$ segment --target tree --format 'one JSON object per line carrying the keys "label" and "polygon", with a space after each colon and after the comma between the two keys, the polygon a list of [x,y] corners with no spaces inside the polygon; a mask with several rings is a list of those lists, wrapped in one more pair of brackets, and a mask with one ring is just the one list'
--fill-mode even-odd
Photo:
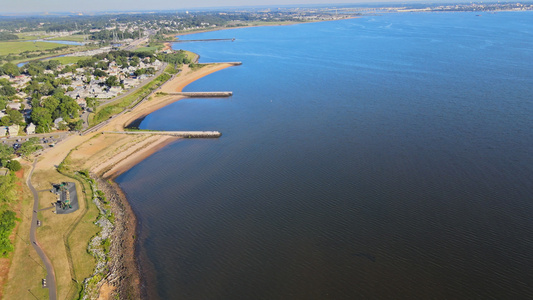
{"label": "tree", "polygon": [[11,118],[9,116],[5,116],[0,119],[0,125],[3,126],[9,126],[13,124],[11,121]]}
{"label": "tree", "polygon": [[60,99],[61,103],[59,104],[60,116],[64,118],[64,119],[71,118],[75,118],[79,115],[78,114],[80,108],[76,101],[72,98],[68,96],[62,95],[64,96],[60,96]]}
{"label": "tree", "polygon": [[12,96],[16,94],[16,89],[13,87],[9,85],[5,85],[0,88],[0,96]]}
{"label": "tree", "polygon": [[7,75],[14,77],[20,75],[20,73],[19,69],[15,64],[11,63],[5,63],[2,68],[4,73]]}
{"label": "tree", "polygon": [[75,131],[80,131],[83,127],[83,121],[80,119],[76,120],[78,121],[70,122],[69,125],[70,130]]}
{"label": "tree", "polygon": [[42,149],[42,146],[38,145],[40,139],[36,138],[30,138],[30,140],[25,142],[21,144],[20,148],[17,151],[19,154],[27,157],[38,150]]}
{"label": "tree", "polygon": [[99,103],[97,99],[96,98],[88,97],[87,96],[86,101],[88,107],[93,109],[94,110],[95,110]]}
{"label": "tree", "polygon": [[116,86],[120,85],[120,82],[119,82],[117,77],[115,76],[109,76],[106,80],[105,82],[107,86],[112,87],[112,86]]}
{"label": "tree", "polygon": [[44,95],[50,95],[55,88],[54,87],[50,82],[47,81],[45,82],[39,86],[39,92]]}
{"label": "tree", "polygon": [[56,96],[52,96],[47,98],[42,101],[41,105],[49,111],[52,112],[56,110],[60,103],[60,100],[55,97]]}
{"label": "tree", "polygon": [[107,73],[103,71],[100,69],[96,69],[93,73],[94,76],[97,77],[102,77],[107,76]]}
{"label": "tree", "polygon": [[9,238],[16,224],[15,221],[17,220],[15,212],[7,210],[0,214],[0,257],[7,257],[8,253],[14,250],[13,244]]}
{"label": "tree", "polygon": [[35,130],[39,133],[48,132],[50,131],[50,126],[53,120],[52,119],[52,115],[50,111],[45,108],[41,107],[34,107],[31,114],[31,118],[33,122],[37,125],[37,129]]}
{"label": "tree", "polygon": [[12,124],[16,124],[20,125],[24,123],[24,118],[21,112],[17,110],[12,110],[6,110],[6,112],[9,117]]}
{"label": "tree", "polygon": [[19,171],[22,167],[20,163],[21,162],[19,162],[15,160],[10,160],[6,165],[7,168],[11,171],[15,172]]}
{"label": "tree", "polygon": [[12,158],[14,153],[14,149],[8,145],[4,144],[0,144],[0,164],[3,166]]}

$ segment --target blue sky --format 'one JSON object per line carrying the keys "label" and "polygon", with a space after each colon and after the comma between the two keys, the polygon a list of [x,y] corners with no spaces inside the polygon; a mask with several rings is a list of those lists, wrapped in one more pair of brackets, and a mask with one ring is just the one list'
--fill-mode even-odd
{"label": "blue sky", "polygon": [[[314,4],[361,3],[378,2],[370,0],[271,0],[196,0],[192,1],[176,0],[78,0],[2,0],[1,11],[5,13],[10,12],[26,13],[29,12],[70,12],[122,10],[128,11],[141,10],[169,10],[208,7],[235,6],[283,5],[300,4]],[[407,2],[404,0],[390,0],[386,2]]]}

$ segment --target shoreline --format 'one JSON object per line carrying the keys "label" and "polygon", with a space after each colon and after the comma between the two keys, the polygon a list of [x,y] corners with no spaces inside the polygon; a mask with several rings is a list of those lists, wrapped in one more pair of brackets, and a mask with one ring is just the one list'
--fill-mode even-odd
{"label": "shoreline", "polygon": [[204,29],[196,31],[192,31],[183,33],[173,34],[170,36],[175,37],[184,36],[194,34],[209,32],[238,29],[246,28],[263,27],[288,26],[294,25],[305,24],[318,23],[325,22],[338,21],[352,19],[360,18],[363,16],[353,16],[349,17],[331,20],[305,21],[307,22],[288,22],[285,24],[271,24],[249,25],[244,26],[226,27],[220,28]]}
{"label": "shoreline", "polygon": [[[125,193],[115,180],[119,176],[164,147],[181,139],[175,137],[167,136],[150,136],[144,140],[136,143],[127,150],[118,152],[104,162],[106,166],[99,165],[90,170],[96,174],[99,187],[103,189],[108,199],[113,199],[112,213],[116,216],[115,228],[112,234],[114,249],[109,262],[111,267],[109,277],[99,286],[99,299],[109,299],[115,294],[133,296],[133,299],[146,299],[150,293],[149,279],[143,276],[143,264],[145,268],[147,263],[141,264],[141,250],[137,246],[137,239],[140,233],[140,228],[137,217]],[[187,85],[208,75],[231,66],[231,64],[220,63],[207,66],[198,70],[190,70],[188,66],[184,66],[183,75],[174,77],[161,87],[160,92],[164,93],[171,92],[179,92]],[[183,96],[165,96],[155,97],[139,106],[126,117],[120,118],[116,121],[121,127],[125,128],[140,119],[144,118],[151,113],[184,98]],[[117,123],[104,126],[105,131],[110,127],[116,127]]]}
{"label": "shoreline", "polygon": [[[157,110],[187,97],[167,94],[180,91],[187,85],[208,75],[234,65],[226,63],[213,63],[194,70],[184,65],[180,73],[173,75],[171,79],[161,86],[159,90],[133,109],[119,115],[93,133],[85,135],[71,135],[61,142],[41,155],[36,165],[36,170],[43,173],[57,174],[57,167],[67,160],[70,170],[89,170],[91,177],[98,181],[98,189],[103,191],[111,204],[110,210],[115,217],[111,231],[111,248],[105,261],[98,261],[107,265],[107,273],[97,273],[105,276],[92,286],[98,293],[98,299],[112,299],[117,296],[134,299],[145,298],[146,293],[141,286],[145,281],[140,270],[141,264],[137,253],[136,238],[138,234],[138,220],[124,192],[114,180],[119,176],[167,145],[180,139],[174,136],[154,135],[107,134],[103,131],[124,131],[126,126],[134,121],[144,117]],[[69,283],[64,280],[57,283],[58,287]],[[42,183],[36,181],[37,186]]]}

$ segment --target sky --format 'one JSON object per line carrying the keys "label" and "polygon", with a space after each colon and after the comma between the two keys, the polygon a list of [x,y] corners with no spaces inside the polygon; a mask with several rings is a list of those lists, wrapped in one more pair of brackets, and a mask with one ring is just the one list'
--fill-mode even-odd
{"label": "sky", "polygon": [[[244,6],[281,5],[304,4],[309,5],[318,4],[367,3],[378,2],[377,0],[193,0],[105,0],[5,0],[0,0],[0,11],[4,13],[55,12],[113,11],[158,10],[170,10],[213,7]],[[407,2],[404,0],[387,0],[387,2]]]}

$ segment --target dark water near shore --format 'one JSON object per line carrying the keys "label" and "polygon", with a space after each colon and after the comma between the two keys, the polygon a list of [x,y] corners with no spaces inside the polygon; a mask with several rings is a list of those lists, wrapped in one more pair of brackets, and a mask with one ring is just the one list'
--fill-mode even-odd
{"label": "dark water near shore", "polygon": [[198,34],[186,38],[236,38],[236,42],[187,43],[178,45],[201,55],[201,61],[243,61],[243,65],[218,72],[187,86],[187,91],[234,91],[231,99],[200,99],[179,101],[148,116],[140,127],[158,130],[220,130],[224,135],[218,140],[185,140],[169,145],[118,178],[140,222],[140,256],[151,299],[533,299],[533,12],[484,14],[480,17],[470,13],[385,15],[343,21],[280,27],[249,28]]}

